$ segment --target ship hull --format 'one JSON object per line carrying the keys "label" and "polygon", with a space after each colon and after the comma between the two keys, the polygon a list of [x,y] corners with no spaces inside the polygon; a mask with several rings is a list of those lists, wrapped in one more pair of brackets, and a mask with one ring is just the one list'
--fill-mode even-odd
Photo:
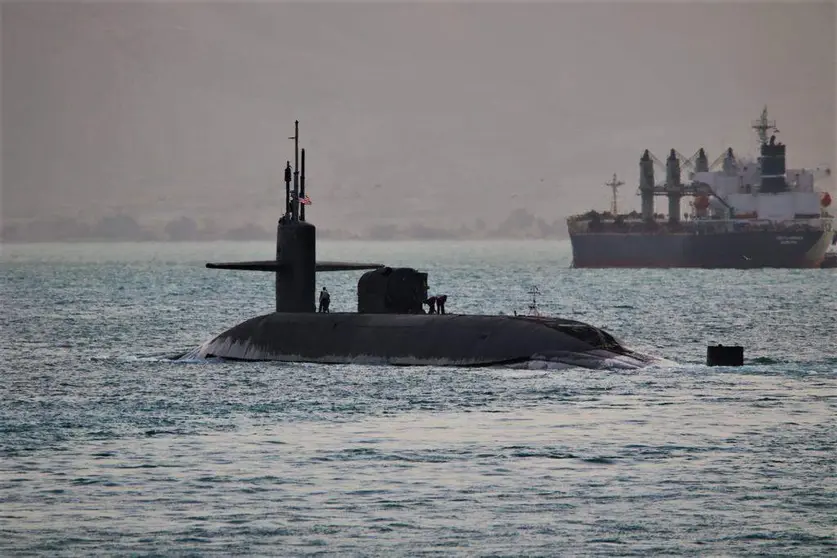
{"label": "ship hull", "polygon": [[818,268],[822,263],[826,252],[834,237],[834,231],[753,231],[706,234],[682,233],[666,233],[654,234],[609,232],[605,233],[571,233],[574,268],[608,268],[615,267],[638,268],[678,268],[682,267],[743,269],[752,268]]}
{"label": "ship hull", "polygon": [[531,361],[553,362],[590,368],[618,367],[635,368],[650,364],[654,359],[627,349],[604,330],[579,322],[555,318],[465,315],[272,313],[245,321],[183,356],[181,360],[219,358],[228,360],[306,362],[329,364],[364,363],[397,365],[480,366],[514,365]]}

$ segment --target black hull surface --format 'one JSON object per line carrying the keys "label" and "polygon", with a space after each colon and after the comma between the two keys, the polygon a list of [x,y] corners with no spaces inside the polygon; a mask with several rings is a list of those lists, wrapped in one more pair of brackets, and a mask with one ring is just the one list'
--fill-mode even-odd
{"label": "black hull surface", "polygon": [[334,363],[365,363],[402,365],[474,366],[512,365],[534,360],[594,368],[617,365],[632,369],[649,364],[653,359],[626,349],[607,332],[584,323],[554,318],[468,315],[271,313],[242,322],[184,356],[184,360],[211,358],[252,361],[273,361]]}
{"label": "black hull surface", "polygon": [[834,235],[831,231],[809,231],[756,231],[704,234],[684,233],[663,233],[655,234],[610,232],[604,233],[571,233],[574,267],[584,268],[624,267],[643,268],[675,268],[679,267],[744,269],[749,268],[819,268]]}

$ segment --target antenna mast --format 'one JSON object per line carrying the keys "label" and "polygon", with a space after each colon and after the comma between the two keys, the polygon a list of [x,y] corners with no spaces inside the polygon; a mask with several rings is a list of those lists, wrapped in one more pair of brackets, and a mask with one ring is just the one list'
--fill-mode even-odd
{"label": "antenna mast", "polygon": [[614,174],[610,182],[605,183],[605,185],[611,188],[613,197],[612,196],[611,211],[612,214],[615,218],[617,215],[617,191],[620,186],[624,185],[624,181],[619,181],[616,174]]}
{"label": "antenna mast", "polygon": [[293,191],[291,207],[293,221],[297,221],[299,218],[299,121],[295,120],[295,136],[288,138],[294,140],[295,160],[293,172]]}
{"label": "antenna mast", "polygon": [[769,120],[768,117],[767,107],[765,106],[759,119],[754,121],[751,126],[757,133],[761,144],[767,143],[768,139],[768,135],[770,132],[777,133],[779,132],[775,125],[775,120]]}

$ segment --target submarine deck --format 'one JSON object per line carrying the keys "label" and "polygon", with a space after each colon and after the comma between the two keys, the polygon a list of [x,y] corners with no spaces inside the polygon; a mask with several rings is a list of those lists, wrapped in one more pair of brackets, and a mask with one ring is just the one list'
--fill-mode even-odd
{"label": "submarine deck", "polygon": [[202,356],[241,360],[270,360],[336,363],[360,360],[377,360],[392,364],[441,364],[465,366],[477,366],[526,361],[538,355],[603,351],[617,355],[633,355],[605,330],[578,321],[549,317],[496,315],[430,314],[302,313],[279,313],[275,312],[250,319],[228,330],[202,346],[199,352]]}

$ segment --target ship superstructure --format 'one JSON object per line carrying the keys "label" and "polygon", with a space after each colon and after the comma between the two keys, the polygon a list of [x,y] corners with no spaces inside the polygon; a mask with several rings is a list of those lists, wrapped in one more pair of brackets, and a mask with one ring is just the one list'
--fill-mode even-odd
{"label": "ship superstructure", "polygon": [[[611,212],[599,213],[594,211],[568,218],[575,267],[817,267],[834,237],[830,194],[815,187],[817,180],[831,175],[830,168],[786,169],[786,146],[776,140],[777,130],[765,107],[760,118],[751,124],[759,136],[759,158],[738,158],[731,147],[710,163],[703,147],[688,158],[672,148],[664,163],[646,149],[639,160],[639,193],[642,211],[623,215],[616,213],[616,189],[621,183],[615,178],[606,184],[615,191]],[[654,200],[659,197],[666,198],[666,215],[656,213]],[[656,182],[655,169],[663,171],[664,182]],[[688,211],[682,214],[684,197],[688,199]]]}

